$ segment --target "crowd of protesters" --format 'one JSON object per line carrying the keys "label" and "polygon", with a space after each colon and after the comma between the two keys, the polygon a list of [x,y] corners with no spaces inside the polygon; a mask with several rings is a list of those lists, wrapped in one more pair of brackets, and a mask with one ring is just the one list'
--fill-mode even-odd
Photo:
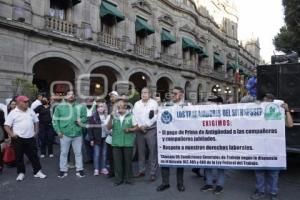
{"label": "crowd of protesters", "polygon": [[[158,168],[157,137],[156,124],[160,102],[153,98],[150,89],[146,87],[141,90],[141,99],[129,107],[126,96],[121,96],[115,91],[109,92],[109,100],[89,98],[82,102],[77,100],[73,91],[69,91],[63,99],[53,95],[49,100],[40,94],[29,107],[29,98],[25,96],[19,96],[10,101],[5,109],[0,108],[0,120],[1,130],[14,147],[16,155],[17,181],[22,181],[25,177],[24,153],[32,164],[34,177],[43,179],[48,176],[42,172],[40,160],[47,156],[51,158],[55,156],[53,149],[55,138],[59,138],[60,149],[58,178],[65,178],[68,174],[72,157],[75,158],[76,177],[85,178],[84,164],[93,163],[95,177],[101,174],[114,178],[113,185],[118,186],[124,183],[132,185],[134,179],[146,176],[146,167],[149,171],[149,181],[156,181]],[[256,189],[251,199],[262,199],[266,193],[270,191],[272,200],[278,199],[278,179],[279,171],[271,170],[255,170]],[[223,190],[225,182],[225,169],[204,169],[205,185],[201,188],[203,192],[212,190],[216,194],[220,194]],[[171,100],[162,106],[184,106],[190,104],[184,101],[184,90],[180,87],[174,87],[171,93]],[[169,181],[170,171],[169,167],[161,167],[162,183],[155,190],[164,191],[170,187]],[[181,192],[185,191],[184,180],[184,168],[177,168],[177,189]],[[211,96],[206,99],[208,104],[223,104],[223,99],[219,96]],[[282,106],[286,112],[286,123],[289,127],[293,125],[288,106],[285,102]],[[136,152],[138,160],[138,171],[133,175],[132,161]],[[263,101],[273,101],[275,97],[267,93]],[[256,99],[251,96],[245,97],[241,102],[250,102]],[[191,170],[200,176],[200,170],[196,168]],[[0,172],[3,168],[2,158],[0,155]],[[148,154],[148,162],[146,162],[146,154]],[[4,137],[0,143],[4,142]],[[214,173],[218,175],[215,178]]]}

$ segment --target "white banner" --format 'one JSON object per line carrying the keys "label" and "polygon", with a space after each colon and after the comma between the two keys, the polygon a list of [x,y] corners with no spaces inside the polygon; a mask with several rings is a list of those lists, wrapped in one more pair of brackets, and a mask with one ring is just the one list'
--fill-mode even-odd
{"label": "white banner", "polygon": [[278,104],[272,103],[259,103],[212,105],[184,106],[173,106],[160,108],[157,124],[158,153],[159,165],[164,166],[197,167],[212,168],[257,169],[286,169],[285,117],[284,110]]}

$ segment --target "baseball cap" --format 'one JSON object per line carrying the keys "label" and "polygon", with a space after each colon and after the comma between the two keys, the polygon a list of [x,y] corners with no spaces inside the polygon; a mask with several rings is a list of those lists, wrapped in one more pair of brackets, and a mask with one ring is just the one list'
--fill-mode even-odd
{"label": "baseball cap", "polygon": [[21,95],[22,96],[18,96],[16,99],[17,102],[21,102],[19,101],[24,102],[29,101],[29,98],[27,96]]}
{"label": "baseball cap", "polygon": [[119,96],[118,92],[117,91],[113,91],[109,93],[109,96],[113,95],[118,96]]}

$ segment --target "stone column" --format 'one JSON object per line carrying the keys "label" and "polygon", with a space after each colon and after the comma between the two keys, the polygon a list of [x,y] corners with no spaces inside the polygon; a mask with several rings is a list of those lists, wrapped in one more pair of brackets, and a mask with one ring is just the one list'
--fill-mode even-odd
{"label": "stone column", "polygon": [[90,95],[90,79],[87,77],[79,78],[77,75],[77,78],[75,80],[75,88],[74,88],[76,96],[80,99],[84,99]]}

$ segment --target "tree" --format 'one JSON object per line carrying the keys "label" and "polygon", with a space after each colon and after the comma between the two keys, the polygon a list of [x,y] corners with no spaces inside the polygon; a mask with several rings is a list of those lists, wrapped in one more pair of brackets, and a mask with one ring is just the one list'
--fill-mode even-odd
{"label": "tree", "polygon": [[29,81],[23,78],[17,78],[11,81],[12,87],[13,96],[21,95],[25,95],[29,97],[32,101],[35,98],[38,92],[38,88]]}
{"label": "tree", "polygon": [[300,56],[300,1],[298,0],[283,0],[282,3],[283,3],[284,11],[285,19],[284,17],[285,22],[285,26],[281,28],[279,33],[274,37],[273,42],[276,48],[276,50],[282,51],[286,53],[288,53],[292,51],[296,51]]}

